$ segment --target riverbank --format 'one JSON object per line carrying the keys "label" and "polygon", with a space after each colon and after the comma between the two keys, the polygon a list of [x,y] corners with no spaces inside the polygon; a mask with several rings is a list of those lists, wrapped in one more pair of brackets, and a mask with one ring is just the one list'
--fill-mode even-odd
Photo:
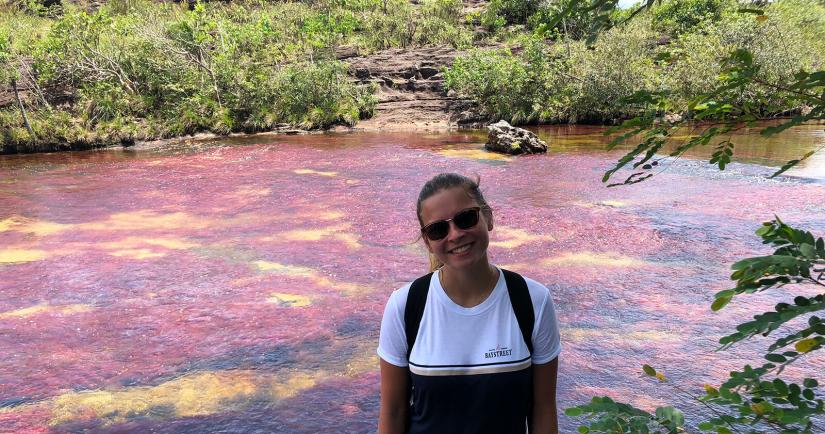
{"label": "riverbank", "polygon": [[[643,91],[658,97],[654,110],[691,116],[689,101],[713,87],[724,66],[717,61],[741,43],[753,52],[765,82],[817,66],[825,51],[825,6],[805,0],[784,0],[770,4],[761,19],[737,11],[732,0],[697,0],[661,3],[624,26],[608,31],[591,46],[584,39],[591,16],[577,16],[560,27],[552,20],[553,8],[523,2],[440,0],[364,0],[327,3],[263,3],[250,1],[198,4],[191,11],[184,5],[135,0],[113,0],[91,10],[67,3],[59,10],[6,6],[0,15],[0,153],[14,153],[88,149],[170,139],[204,133],[219,135],[280,131],[375,130],[437,130],[480,126],[502,118],[516,124],[561,123],[615,124],[652,108],[626,99]],[[757,84],[734,92],[758,119],[784,115],[805,109],[799,98],[774,95],[769,86]]]}

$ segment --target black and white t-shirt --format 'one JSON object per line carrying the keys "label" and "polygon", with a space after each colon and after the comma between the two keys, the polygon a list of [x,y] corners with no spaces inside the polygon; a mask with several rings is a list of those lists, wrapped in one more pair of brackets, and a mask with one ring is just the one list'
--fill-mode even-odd
{"label": "black and white t-shirt", "polygon": [[544,364],[556,358],[560,352],[560,336],[553,302],[547,287],[533,280],[525,277],[533,306],[535,321],[532,339],[534,353],[530,356],[511,305],[503,275],[499,272],[499,280],[488,298],[477,306],[466,308],[456,304],[448,297],[440,283],[438,271],[433,274],[421,323],[411,355],[408,361],[404,321],[404,314],[410,283],[393,292],[385,308],[377,354],[386,362],[401,367],[409,366],[413,387],[410,433],[525,433],[526,421],[532,401],[532,364]]}

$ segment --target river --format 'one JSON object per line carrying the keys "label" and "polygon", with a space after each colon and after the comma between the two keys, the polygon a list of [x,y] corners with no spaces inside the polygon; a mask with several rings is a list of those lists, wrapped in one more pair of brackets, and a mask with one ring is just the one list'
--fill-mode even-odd
{"label": "river", "polygon": [[[422,183],[437,172],[452,171],[478,175],[496,218],[489,255],[494,262],[534,278],[551,288],[562,327],[559,403],[564,408],[603,394],[650,409],[665,402],[678,405],[696,422],[698,408],[671,386],[642,377],[641,365],[647,362],[666,374],[668,381],[699,396],[703,383],[720,384],[729,370],[754,361],[770,341],[761,338],[717,353],[715,342],[751,315],[783,298],[782,292],[741,298],[718,314],[709,310],[715,292],[729,287],[729,264],[743,257],[769,253],[753,233],[760,223],[778,215],[785,221],[825,236],[825,157],[822,151],[783,177],[767,179],[772,169],[825,143],[821,126],[803,126],[767,140],[748,130],[735,137],[738,160],[721,173],[693,155],[670,163],[650,181],[629,187],[606,188],[599,179],[622,153],[604,151],[603,127],[543,127],[536,129],[552,148],[548,154],[513,158],[483,152],[484,132],[414,133],[362,133],[230,138],[135,149],[0,157],[0,432],[374,432],[377,418],[379,378],[375,350],[384,303],[391,291],[426,271],[425,251],[418,240],[414,201]],[[816,355],[790,377],[825,368],[824,358]],[[577,420],[561,416],[562,432],[574,432]]]}

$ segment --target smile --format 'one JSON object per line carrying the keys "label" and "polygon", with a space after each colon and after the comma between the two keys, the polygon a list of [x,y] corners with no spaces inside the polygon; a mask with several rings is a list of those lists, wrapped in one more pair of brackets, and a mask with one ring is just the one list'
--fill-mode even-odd
{"label": "smile", "polygon": [[465,252],[469,250],[473,243],[470,243],[453,249],[448,251],[448,253],[455,254],[460,254]]}

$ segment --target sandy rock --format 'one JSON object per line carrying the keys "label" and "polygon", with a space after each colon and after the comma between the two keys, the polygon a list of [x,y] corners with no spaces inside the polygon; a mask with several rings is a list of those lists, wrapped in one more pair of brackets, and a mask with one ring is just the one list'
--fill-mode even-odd
{"label": "sandy rock", "polygon": [[487,150],[515,155],[522,154],[545,153],[548,146],[533,133],[527,130],[510,125],[507,121],[502,120],[488,126],[488,140],[485,146]]}

